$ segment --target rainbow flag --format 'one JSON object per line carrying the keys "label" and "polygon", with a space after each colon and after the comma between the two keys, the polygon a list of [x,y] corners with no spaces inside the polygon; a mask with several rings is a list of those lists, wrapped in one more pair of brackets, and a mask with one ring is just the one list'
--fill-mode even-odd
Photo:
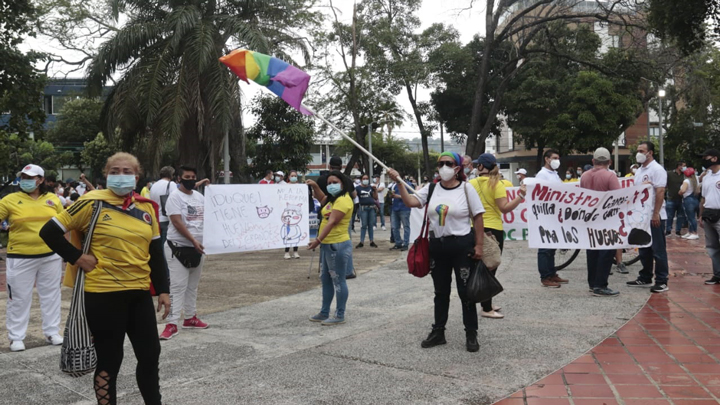
{"label": "rainbow flag", "polygon": [[312,113],[302,106],[302,101],[305,95],[310,79],[310,75],[303,71],[277,58],[256,52],[243,49],[238,49],[218,59],[241,79],[248,83],[248,79],[266,87],[293,107],[305,115],[312,115]]}

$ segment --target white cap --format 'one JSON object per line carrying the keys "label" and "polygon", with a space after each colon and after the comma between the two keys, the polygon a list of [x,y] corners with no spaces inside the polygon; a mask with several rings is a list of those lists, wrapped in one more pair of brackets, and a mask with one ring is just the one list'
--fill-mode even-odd
{"label": "white cap", "polygon": [[274,174],[284,177],[284,172],[280,171],[278,171]]}
{"label": "white cap", "polygon": [[33,164],[29,164],[24,167],[21,171],[16,174],[19,178],[21,174],[25,174],[32,177],[37,176],[44,177],[44,170],[39,166]]}
{"label": "white cap", "polygon": [[522,168],[521,168],[515,172],[513,173],[518,174],[527,175],[527,173],[526,169]]}

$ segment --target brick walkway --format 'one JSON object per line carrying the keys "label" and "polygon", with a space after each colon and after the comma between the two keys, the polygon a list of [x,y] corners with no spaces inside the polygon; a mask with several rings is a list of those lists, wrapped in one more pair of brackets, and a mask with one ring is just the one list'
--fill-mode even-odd
{"label": "brick walkway", "polygon": [[[495,405],[671,405],[707,405],[720,403],[720,285],[706,286],[702,282],[711,276],[712,266],[704,248],[704,236],[700,230],[701,240],[688,241],[675,237],[667,239],[671,274],[668,293],[653,294],[644,308],[621,329],[584,355],[562,369],[500,401]],[[639,271],[639,263],[631,271]]]}

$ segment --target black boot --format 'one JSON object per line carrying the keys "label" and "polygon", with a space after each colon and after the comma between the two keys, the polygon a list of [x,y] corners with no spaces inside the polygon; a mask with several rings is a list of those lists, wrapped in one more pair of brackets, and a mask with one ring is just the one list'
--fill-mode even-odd
{"label": "black boot", "polygon": [[466,331],[466,341],[467,339],[466,345],[467,351],[471,352],[475,352],[479,351],[479,344],[477,340],[477,331]]}
{"label": "black boot", "polygon": [[421,344],[421,348],[429,348],[447,343],[445,337],[445,332],[444,328],[433,328],[427,338]]}

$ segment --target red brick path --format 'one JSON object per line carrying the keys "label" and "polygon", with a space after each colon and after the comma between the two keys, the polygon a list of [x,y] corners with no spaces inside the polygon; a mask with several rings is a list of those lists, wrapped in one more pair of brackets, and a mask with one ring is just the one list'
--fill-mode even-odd
{"label": "red brick path", "polygon": [[[711,276],[712,266],[704,248],[704,237],[700,230],[701,240],[688,241],[675,237],[667,239],[670,268],[669,292],[652,295],[644,308],[630,321],[613,335],[564,368],[496,403],[498,405],[668,405],[707,405],[720,403],[720,285],[704,286],[703,281]],[[631,271],[638,271],[638,264]]]}

